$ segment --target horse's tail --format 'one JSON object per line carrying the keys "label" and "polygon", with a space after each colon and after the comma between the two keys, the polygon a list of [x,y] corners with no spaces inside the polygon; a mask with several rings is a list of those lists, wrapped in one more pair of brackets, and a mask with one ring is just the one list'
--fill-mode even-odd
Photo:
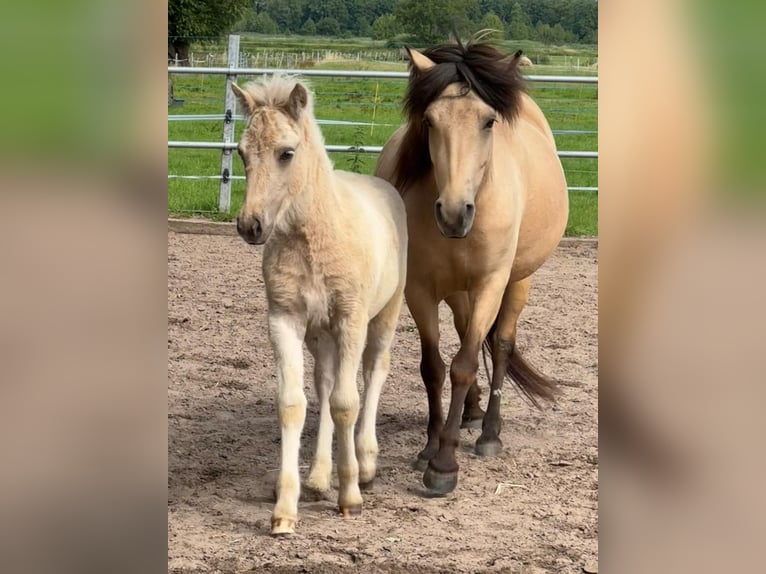
{"label": "horse's tail", "polygon": [[[538,399],[542,399],[549,402],[554,402],[559,389],[555,381],[540,373],[525,360],[516,348],[515,340],[507,348],[503,349],[507,356],[507,362],[506,377],[512,381],[524,396],[537,408],[542,408]],[[492,374],[487,361],[487,354],[491,359],[493,351],[493,337],[496,327],[496,322],[490,330],[482,347],[484,364],[491,382]]]}

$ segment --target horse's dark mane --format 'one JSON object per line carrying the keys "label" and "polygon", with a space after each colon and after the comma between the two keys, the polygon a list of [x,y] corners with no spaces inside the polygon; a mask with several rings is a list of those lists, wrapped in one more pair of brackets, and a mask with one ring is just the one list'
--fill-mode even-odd
{"label": "horse's dark mane", "polygon": [[423,121],[424,114],[429,105],[452,83],[462,83],[497,112],[508,124],[514,121],[521,105],[521,95],[524,90],[523,78],[518,68],[521,51],[517,51],[511,58],[491,45],[484,43],[469,43],[465,45],[459,42],[440,45],[427,49],[423,53],[437,65],[424,72],[420,72],[410,64],[410,77],[404,101],[404,109],[408,119],[408,125],[400,146],[394,174],[394,185],[402,191],[407,185],[425,176],[431,170],[431,161],[428,149],[428,133]]}

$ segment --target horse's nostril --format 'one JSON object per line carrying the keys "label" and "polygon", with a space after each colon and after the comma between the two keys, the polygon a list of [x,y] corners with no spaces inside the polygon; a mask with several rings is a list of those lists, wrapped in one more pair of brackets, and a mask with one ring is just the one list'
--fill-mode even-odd
{"label": "horse's nostril", "polygon": [[473,214],[475,207],[474,203],[467,203],[465,207],[467,215]]}

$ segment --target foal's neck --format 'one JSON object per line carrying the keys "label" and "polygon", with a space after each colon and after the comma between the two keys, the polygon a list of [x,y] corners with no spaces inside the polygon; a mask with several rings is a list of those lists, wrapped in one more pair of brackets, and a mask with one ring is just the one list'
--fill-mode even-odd
{"label": "foal's neck", "polygon": [[334,221],[337,200],[335,190],[333,166],[324,148],[324,140],[320,130],[312,117],[304,117],[304,133],[302,167],[302,174],[294,180],[291,195],[293,199],[289,215],[293,230],[309,231],[316,221],[326,226]]}

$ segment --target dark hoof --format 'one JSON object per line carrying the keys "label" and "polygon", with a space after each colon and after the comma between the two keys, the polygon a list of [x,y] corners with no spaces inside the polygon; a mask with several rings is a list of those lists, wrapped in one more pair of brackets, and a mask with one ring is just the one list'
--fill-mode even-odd
{"label": "dark hoof", "polygon": [[464,418],[461,422],[461,429],[481,429],[482,427],[483,418]]}
{"label": "dark hoof", "polygon": [[350,519],[354,517],[360,516],[362,512],[362,505],[355,505],[348,507],[340,507],[339,510],[342,515],[344,520],[346,519]]}
{"label": "dark hoof", "polygon": [[371,480],[366,482],[361,482],[359,483],[359,487],[361,491],[370,491],[373,489],[375,481],[375,477]]}
{"label": "dark hoof", "polygon": [[456,488],[458,480],[458,472],[444,473],[435,470],[429,465],[423,476],[423,483],[427,489],[436,494],[443,495],[449,494]]}
{"label": "dark hoof", "polygon": [[499,438],[495,438],[483,440],[480,436],[475,445],[475,452],[478,456],[487,457],[493,457],[498,456],[502,453],[503,447],[502,443]]}

